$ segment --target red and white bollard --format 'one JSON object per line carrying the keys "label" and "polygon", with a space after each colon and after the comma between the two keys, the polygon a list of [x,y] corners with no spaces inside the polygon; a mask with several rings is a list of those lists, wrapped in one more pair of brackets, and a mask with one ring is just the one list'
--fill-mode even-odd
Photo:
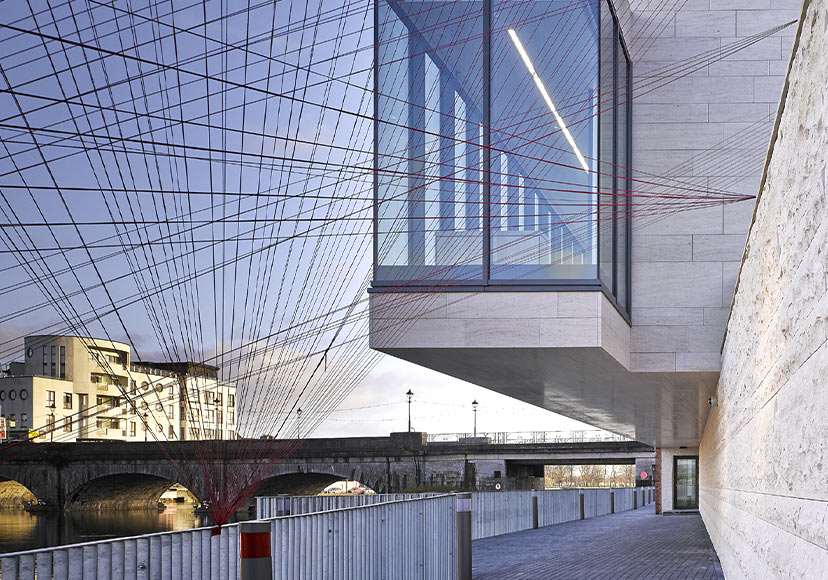
{"label": "red and white bollard", "polygon": [[270,522],[241,522],[240,527],[240,580],[272,580],[271,537]]}

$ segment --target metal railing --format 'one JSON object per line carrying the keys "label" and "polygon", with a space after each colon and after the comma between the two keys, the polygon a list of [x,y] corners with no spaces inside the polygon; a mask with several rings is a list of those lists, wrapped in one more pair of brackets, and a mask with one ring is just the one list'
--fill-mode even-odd
{"label": "metal railing", "polygon": [[[537,431],[515,432],[477,432],[477,439],[488,439],[491,444],[528,444],[551,443],[577,443],[600,442],[627,442],[632,440],[617,434],[601,430],[575,430],[571,431]],[[474,438],[472,433],[442,433],[442,434],[428,434],[428,442],[457,442]]]}
{"label": "metal railing", "polygon": [[[439,495],[435,493],[425,493],[423,494],[350,494],[319,496],[265,496],[256,498],[256,514],[259,519],[278,517],[280,509],[287,509],[290,515],[300,515],[345,508],[349,508],[410,499],[420,499]],[[284,508],[280,505],[280,501],[287,501],[287,506]]]}
{"label": "metal railing", "polygon": [[[455,495],[437,495],[269,519],[274,580],[312,579],[323,578],[333,580],[344,579],[454,580],[456,576],[455,553]],[[0,554],[0,580],[123,580],[162,578],[172,580],[237,580],[239,576],[239,524],[222,526],[220,534],[212,535],[212,528],[161,533],[14,553]]]}
{"label": "metal railing", "polygon": [[[343,580],[347,579],[456,580],[458,547],[457,520],[459,500],[455,494],[401,496],[386,495],[256,498],[261,510],[271,509],[271,499],[287,500],[292,509],[309,512],[259,520],[269,525],[273,580],[316,579]],[[0,555],[0,580],[98,580],[103,579],[238,580],[240,567],[240,528],[237,523],[221,527],[221,533],[213,535],[212,528],[160,533]],[[653,488],[618,489],[481,492],[472,494],[472,520],[466,541],[646,506]]]}

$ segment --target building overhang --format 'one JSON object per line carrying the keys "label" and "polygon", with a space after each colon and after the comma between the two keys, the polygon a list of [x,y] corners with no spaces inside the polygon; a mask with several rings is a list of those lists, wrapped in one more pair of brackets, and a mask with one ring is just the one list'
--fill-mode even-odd
{"label": "building overhang", "polygon": [[370,344],[373,349],[654,446],[697,446],[709,411],[707,400],[715,392],[718,372],[631,372],[630,367],[630,326],[601,292],[485,292],[372,293]]}

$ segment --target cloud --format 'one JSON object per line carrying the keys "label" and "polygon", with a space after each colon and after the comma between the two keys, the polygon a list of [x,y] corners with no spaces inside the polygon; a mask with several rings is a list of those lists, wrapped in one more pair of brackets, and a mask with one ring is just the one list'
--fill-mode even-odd
{"label": "cloud", "polygon": [[324,422],[312,433],[312,437],[379,436],[407,429],[407,407],[405,394],[410,388],[414,393],[411,408],[413,429],[430,433],[472,432],[474,419],[471,403],[475,399],[479,403],[477,421],[479,433],[497,431],[545,431],[595,429],[590,426],[492,391],[383,354],[379,364]]}

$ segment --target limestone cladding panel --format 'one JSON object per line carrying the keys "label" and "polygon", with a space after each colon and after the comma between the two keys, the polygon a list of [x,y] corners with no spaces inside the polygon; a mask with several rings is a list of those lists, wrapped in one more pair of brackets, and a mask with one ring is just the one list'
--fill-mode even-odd
{"label": "limestone cladding panel", "polygon": [[[828,430],[825,426],[828,392],[825,385],[828,365],[828,170],[828,0],[810,0],[790,75],[786,101],[748,241],[723,350],[721,374],[718,389],[718,406],[712,410],[704,431],[701,446],[701,512],[728,579],[828,578],[828,484]],[[771,17],[757,13],[736,26],[739,33],[761,28]]]}
{"label": "limestone cladding panel", "polygon": [[[633,169],[639,177],[671,177],[702,189],[709,188],[753,196],[757,192],[766,145],[770,136],[796,26],[789,28],[652,91],[639,93],[633,107]],[[631,367],[638,370],[718,371],[724,325],[754,204],[751,200],[713,205],[656,218],[634,218],[632,250],[632,294]],[[632,4],[635,12],[624,31],[631,39],[635,76],[642,80],[656,69],[689,60],[706,51],[713,51],[799,17],[800,0],[688,0],[656,37],[644,31],[653,30],[657,17],[657,2],[644,0]]]}

